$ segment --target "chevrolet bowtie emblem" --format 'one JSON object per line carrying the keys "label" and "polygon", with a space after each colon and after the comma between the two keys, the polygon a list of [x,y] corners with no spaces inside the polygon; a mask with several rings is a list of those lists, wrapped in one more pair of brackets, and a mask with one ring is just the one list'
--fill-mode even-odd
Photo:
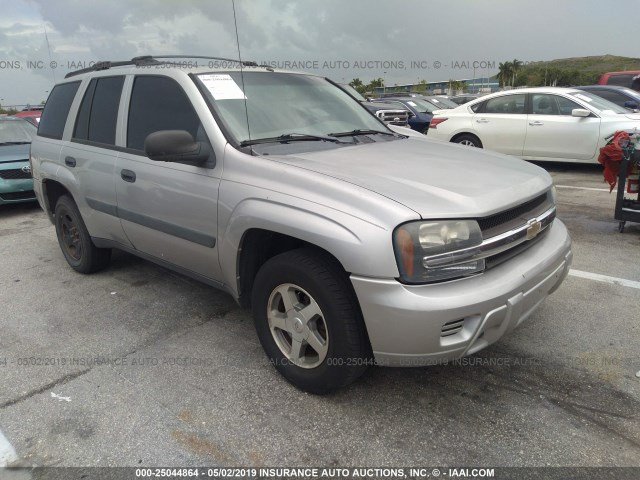
{"label": "chevrolet bowtie emblem", "polygon": [[535,220],[531,220],[529,223],[529,227],[527,228],[526,235],[526,240],[530,240],[536,237],[540,232],[542,228],[542,223],[539,221]]}

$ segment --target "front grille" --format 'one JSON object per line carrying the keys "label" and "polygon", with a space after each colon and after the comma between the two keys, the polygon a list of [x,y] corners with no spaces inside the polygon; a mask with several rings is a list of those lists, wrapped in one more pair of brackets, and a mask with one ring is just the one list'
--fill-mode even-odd
{"label": "front grille", "polygon": [[33,190],[28,191],[14,192],[0,194],[0,199],[7,201],[35,199],[35,194]]}
{"label": "front grille", "polygon": [[485,259],[486,270],[489,270],[503,263],[530,248],[540,241],[548,232],[549,226],[534,238],[518,245],[510,249]]}
{"label": "front grille", "polygon": [[0,178],[7,180],[26,179],[31,179],[32,177],[30,170],[26,171],[26,172],[21,169],[10,169],[8,170],[0,170]]}
{"label": "front grille", "polygon": [[545,193],[529,201],[508,210],[493,215],[478,219],[479,225],[484,239],[493,237],[513,229],[540,215],[551,208],[553,204],[549,194]]}
{"label": "front grille", "polygon": [[456,320],[450,321],[444,324],[441,330],[441,337],[446,337],[454,335],[461,331],[464,325],[464,318]]}
{"label": "front grille", "polygon": [[408,111],[404,110],[380,110],[376,112],[376,116],[386,123],[396,125],[402,126],[406,126],[408,122]]}

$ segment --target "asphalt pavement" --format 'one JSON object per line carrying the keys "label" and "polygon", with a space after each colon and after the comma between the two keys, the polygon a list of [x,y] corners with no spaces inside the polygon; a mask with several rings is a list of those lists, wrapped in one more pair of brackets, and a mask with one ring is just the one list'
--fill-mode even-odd
{"label": "asphalt pavement", "polygon": [[86,466],[387,466],[433,465],[530,466],[640,466],[640,303],[640,224],[629,224],[622,234],[613,218],[615,195],[608,193],[598,166],[546,165],[558,187],[558,217],[567,224],[574,241],[574,271],[537,312],[512,334],[459,364],[410,369],[371,368],[357,384],[331,395],[320,397],[302,393],[284,381],[267,360],[259,344],[249,312],[240,309],[228,295],[125,253],[115,253],[109,269],[86,277],[68,268],[57,244],[54,228],[36,204],[0,207],[0,458],[17,465]]}

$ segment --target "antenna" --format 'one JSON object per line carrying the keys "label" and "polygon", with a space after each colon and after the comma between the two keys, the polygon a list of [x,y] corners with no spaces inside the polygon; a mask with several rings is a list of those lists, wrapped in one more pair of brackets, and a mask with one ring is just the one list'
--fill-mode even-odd
{"label": "antenna", "polygon": [[[248,140],[250,144],[251,138],[249,120],[247,104],[246,92],[243,73],[243,64],[241,55],[239,39],[238,32],[236,12],[235,5],[235,0],[232,0],[233,13],[238,53],[238,57],[240,65],[240,70],[242,87],[245,107],[245,111],[247,123]],[[250,146],[251,152],[254,149]]]}
{"label": "antenna", "polygon": [[52,72],[53,79],[54,85],[56,84],[55,69],[53,66],[53,64],[50,46],[46,29],[46,24],[43,24],[45,37],[49,56],[50,61],[50,65]]}

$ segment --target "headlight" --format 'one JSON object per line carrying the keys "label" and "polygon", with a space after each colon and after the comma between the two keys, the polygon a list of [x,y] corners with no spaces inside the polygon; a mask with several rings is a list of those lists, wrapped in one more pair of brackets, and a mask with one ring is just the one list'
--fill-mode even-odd
{"label": "headlight", "polygon": [[[400,279],[406,283],[425,283],[449,280],[464,277],[482,272],[485,267],[485,260],[464,261],[464,257],[456,256],[457,251],[478,246],[482,243],[482,234],[478,223],[474,220],[446,220],[444,221],[424,221],[408,223],[400,226],[394,231],[393,239],[395,253],[401,275]],[[430,265],[426,260],[437,254],[439,260],[437,265]],[[444,260],[442,254],[452,253],[449,258],[445,255]]]}

